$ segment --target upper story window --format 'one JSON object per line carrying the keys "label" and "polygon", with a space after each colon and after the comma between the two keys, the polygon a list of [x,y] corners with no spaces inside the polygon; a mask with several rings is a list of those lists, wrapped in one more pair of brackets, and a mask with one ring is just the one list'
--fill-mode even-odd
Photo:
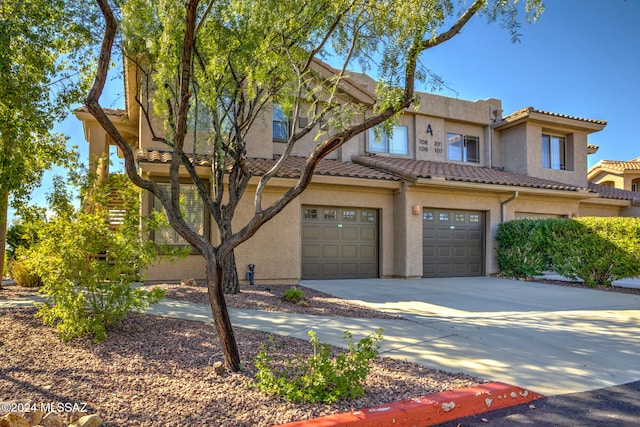
{"label": "upper story window", "polygon": [[[199,196],[195,184],[189,184],[185,183],[180,185],[180,205],[183,217],[188,226],[199,234],[204,236],[208,235],[208,229],[206,219],[206,213],[203,201]],[[154,230],[152,234],[153,241],[159,244],[167,244],[173,246],[186,246],[190,244],[176,232],[171,226],[167,224]],[[159,211],[164,210],[158,198],[152,196],[152,209]],[[170,183],[158,183],[168,192],[170,191]]]}
{"label": "upper story window", "polygon": [[566,157],[566,142],[565,137],[545,134],[542,134],[542,167],[544,168],[560,170],[567,170]]}
{"label": "upper story window", "polygon": [[640,192],[640,179],[634,179],[631,184],[631,191],[638,192]]}
{"label": "upper story window", "polygon": [[281,106],[277,104],[273,104],[273,139],[276,141],[288,141],[290,134],[290,124],[289,117],[286,115]]}
{"label": "upper story window", "polygon": [[465,162],[479,163],[480,159],[479,154],[479,137],[464,135],[453,133],[447,133],[447,160]]}
{"label": "upper story window", "polygon": [[199,131],[206,132],[211,130],[212,126],[212,115],[210,110],[208,106],[203,103],[203,102],[199,100],[191,106],[188,112],[187,121],[187,129],[190,131]]}
{"label": "upper story window", "polygon": [[369,129],[369,147],[370,151],[380,153],[386,153],[404,155],[408,155],[408,127],[401,125],[395,125],[390,135],[387,135],[379,126],[377,130],[373,128]]}

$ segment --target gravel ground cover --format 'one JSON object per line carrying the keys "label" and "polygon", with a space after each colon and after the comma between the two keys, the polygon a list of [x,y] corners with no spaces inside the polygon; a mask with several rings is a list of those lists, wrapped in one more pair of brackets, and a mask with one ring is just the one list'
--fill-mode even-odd
{"label": "gravel ground cover", "polygon": [[[70,343],[61,343],[53,330],[34,317],[35,309],[0,309],[0,323],[3,329],[0,342],[0,401],[27,400],[37,403],[86,403],[88,412],[99,413],[106,426],[166,426],[201,425],[230,426],[268,426],[376,405],[482,383],[482,379],[463,374],[449,373],[390,358],[378,358],[366,382],[366,395],[356,400],[339,402],[331,405],[290,403],[278,398],[264,395],[252,386],[255,369],[253,360],[262,343],[268,343],[270,334],[239,328],[235,329],[244,367],[243,372],[218,376],[212,365],[223,358],[213,324],[133,314],[109,331],[106,342],[95,344],[88,340],[76,340]],[[240,294],[227,297],[229,307],[337,316],[390,318],[394,316],[353,304],[301,286],[309,307],[292,305],[281,301],[286,285],[242,286]],[[272,350],[275,362],[310,354],[311,346],[304,340],[275,336],[276,348]],[[199,303],[208,303],[204,285],[160,284],[167,292],[167,297]],[[37,289],[9,285],[0,291],[0,300],[37,295]],[[579,283],[558,281],[542,281],[556,285],[585,287]],[[640,289],[604,288],[620,292],[640,293]]]}
{"label": "gravel ground cover", "polygon": [[[401,317],[365,307],[300,285],[295,286],[298,290],[302,290],[305,304],[299,305],[288,303],[282,300],[285,290],[291,287],[290,285],[241,285],[239,294],[225,296],[228,307],[304,314],[361,318],[401,319]],[[147,287],[155,286],[165,289],[167,298],[205,304],[209,303],[206,285],[201,283],[194,286],[173,283],[165,284],[148,285]]]}
{"label": "gravel ground cover", "polygon": [[[3,329],[0,344],[0,401],[28,400],[37,404],[50,402],[87,404],[87,412],[100,414],[105,426],[268,426],[376,405],[481,383],[482,379],[430,369],[422,366],[388,358],[377,358],[365,384],[366,394],[361,398],[329,405],[296,403],[265,395],[252,386],[255,370],[253,359],[259,350],[260,344],[269,342],[269,334],[240,328],[235,329],[243,363],[243,372],[218,376],[212,365],[223,358],[213,324],[137,314],[131,314],[109,332],[106,341],[96,344],[83,339],[61,344],[53,330],[34,317],[34,309],[0,309],[0,321]],[[311,348],[307,342],[292,338],[274,336],[276,348],[271,351],[276,362],[310,354]]]}

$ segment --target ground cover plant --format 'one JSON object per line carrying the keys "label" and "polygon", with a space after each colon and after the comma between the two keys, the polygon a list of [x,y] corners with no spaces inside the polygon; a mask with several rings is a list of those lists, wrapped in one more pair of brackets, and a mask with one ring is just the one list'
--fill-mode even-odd
{"label": "ground cover plant", "polygon": [[[90,412],[99,414],[106,427],[164,425],[215,425],[229,427],[261,427],[372,406],[481,383],[481,379],[462,374],[453,374],[398,360],[380,357],[372,361],[370,373],[362,383],[365,393],[356,399],[343,399],[330,404],[301,402],[292,402],[261,392],[253,380],[257,371],[254,361],[262,343],[276,342],[270,354],[275,363],[284,363],[297,357],[309,357],[314,349],[307,341],[239,328],[235,330],[242,356],[246,362],[240,372],[217,375],[213,364],[222,358],[222,351],[215,329],[212,324],[132,313],[116,324],[108,327],[106,340],[95,344],[87,336],[65,343],[59,340],[55,331],[34,317],[35,309],[2,309],[0,313],[0,321],[6,331],[0,338],[0,346],[4,355],[0,360],[0,402],[10,400],[30,400],[36,402],[85,402]],[[335,357],[343,350],[331,347],[331,356]]]}

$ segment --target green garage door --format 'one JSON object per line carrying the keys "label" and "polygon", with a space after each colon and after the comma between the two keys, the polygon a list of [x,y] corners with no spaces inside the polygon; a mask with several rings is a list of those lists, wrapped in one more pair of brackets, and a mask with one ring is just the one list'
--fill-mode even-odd
{"label": "green garage door", "polygon": [[357,208],[302,206],[302,279],[309,279],[378,278],[378,210]]}
{"label": "green garage door", "polygon": [[423,208],[423,277],[445,277],[480,276],[484,274],[484,235],[485,225],[484,213],[479,211],[448,210]]}

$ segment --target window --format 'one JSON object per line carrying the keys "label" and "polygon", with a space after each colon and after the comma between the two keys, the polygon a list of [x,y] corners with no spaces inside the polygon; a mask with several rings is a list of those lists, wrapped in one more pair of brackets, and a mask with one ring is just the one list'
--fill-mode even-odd
{"label": "window", "polygon": [[337,219],[337,211],[332,209],[324,209],[324,219],[335,220]]}
{"label": "window", "polygon": [[561,136],[548,135],[544,134],[542,136],[542,167],[544,168],[560,170],[566,170],[566,145],[565,138]]}
{"label": "window", "polygon": [[290,125],[289,118],[283,111],[281,106],[277,104],[273,104],[273,139],[277,141],[288,141],[290,134]]}
{"label": "window", "polygon": [[[204,205],[197,192],[197,187],[193,184],[181,184],[180,189],[181,193],[180,202],[183,217],[188,226],[199,234],[205,235],[209,232],[206,226]],[[153,231],[153,239],[156,243],[180,246],[185,246],[189,245],[169,224]],[[153,197],[153,210],[163,211],[163,207],[157,198]],[[168,192],[170,191],[170,183],[160,183],[159,185]]]}
{"label": "window", "polygon": [[479,137],[451,133],[447,133],[447,160],[466,162],[479,163]]}
{"label": "window", "polygon": [[234,103],[233,99],[227,96],[222,96],[216,99],[217,105],[215,111],[199,99],[190,107],[187,118],[187,127],[188,131],[207,132],[218,131],[223,134],[231,134],[234,130],[234,120],[235,116],[234,109]]}
{"label": "window", "polygon": [[343,220],[354,221],[356,220],[356,214],[355,210],[344,210],[342,216]]}
{"label": "window", "polygon": [[375,222],[375,212],[371,211],[362,211],[361,214],[361,218],[363,222]]}
{"label": "window", "polygon": [[304,214],[304,218],[307,219],[317,219],[318,217],[318,210],[316,209],[305,209]]}
{"label": "window", "polygon": [[408,154],[408,126],[394,126],[391,135],[387,135],[380,126],[369,130],[369,149],[373,152],[406,155]]}
{"label": "window", "polygon": [[205,105],[202,101],[198,100],[191,107],[188,112],[187,121],[187,129],[190,131],[201,131],[203,132],[210,131],[212,127],[212,115],[209,107]]}
{"label": "window", "polygon": [[638,192],[640,192],[640,179],[634,179],[631,184],[631,191]]}

